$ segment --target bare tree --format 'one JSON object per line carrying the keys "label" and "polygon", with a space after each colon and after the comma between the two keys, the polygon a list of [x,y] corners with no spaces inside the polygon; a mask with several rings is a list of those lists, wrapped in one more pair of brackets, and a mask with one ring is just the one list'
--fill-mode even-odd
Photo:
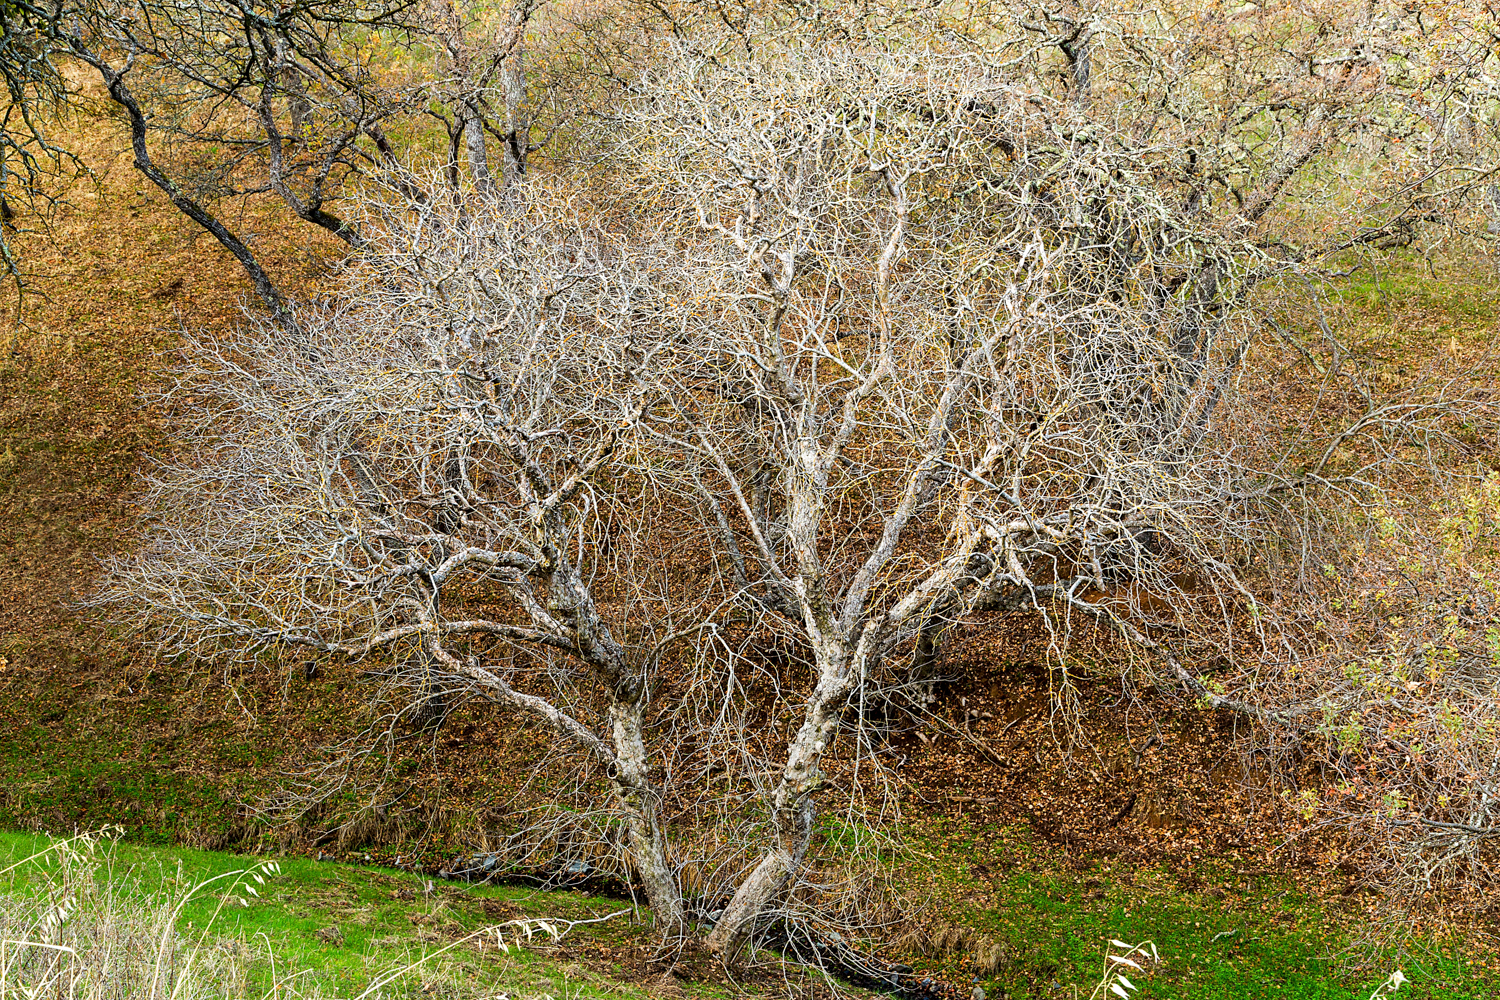
{"label": "bare tree", "polygon": [[[1277,674],[1276,657],[1310,665],[1298,620],[1273,601],[1308,591],[1307,568],[1348,553],[1317,532],[1379,502],[1389,469],[1442,458],[1462,387],[1391,399],[1347,368],[1318,368],[1353,404],[1277,438],[1244,383],[1267,358],[1313,357],[1291,326],[1309,288],[1355,260],[1423,237],[1475,234],[1475,199],[1494,172],[1483,128],[1467,146],[1444,139],[1489,84],[1476,76],[1446,91],[1409,67],[1405,43],[1428,29],[1400,8],[1367,5],[1326,25],[1307,65],[1269,43],[1287,24],[1123,12],[1097,4],[997,19],[938,39],[893,15],[873,42],[856,21],[807,21],[781,8],[691,36],[658,57],[605,115],[579,174],[496,185],[495,197],[457,206],[404,179],[405,198],[365,219],[345,305],[224,347],[194,345],[181,394],[216,445],[158,474],[147,501],[163,514],[142,556],[116,564],[101,597],[177,652],[243,654],[277,643],[408,664],[408,687],[442,686],[547,721],[604,770],[633,864],[665,926],[683,922],[682,872],[711,868],[712,948],[733,959],[808,877],[821,805],[842,794],[852,821],[891,817],[880,715],[893,690],[930,675],[946,629],[981,609],[1016,610],[1044,619],[1059,705],[1069,708],[1074,622],[1106,623],[1132,652],[1121,665],[1303,738],[1325,702]],[[699,605],[632,644],[622,606],[599,600],[655,571],[604,556],[604,539],[622,535],[633,552],[660,551],[672,535],[702,540]],[[674,856],[661,802],[705,805],[730,762],[758,792],[720,815],[739,842]],[[653,649],[685,633],[702,642],[688,696],[647,724]],[[1369,180],[1353,225],[1312,225],[1297,205],[1357,174]],[[748,661],[797,718],[754,734]],[[1444,68],[1484,65],[1471,26],[1459,25],[1426,51]],[[1386,169],[1387,145],[1419,133],[1435,140]],[[644,496],[670,517],[620,532]],[[593,688],[547,662],[548,650],[583,668]],[[486,593],[483,615],[458,600],[469,583]],[[1210,682],[1196,668],[1216,656],[1233,670]],[[729,640],[729,615],[754,627]]]}
{"label": "bare tree", "polygon": [[[289,323],[289,306],[249,246],[214,207],[225,198],[273,194],[298,216],[359,250],[365,237],[339,207],[355,177],[384,174],[441,151],[425,149],[419,121],[432,114],[450,123],[454,171],[461,144],[477,195],[492,194],[485,131],[493,133],[505,147],[505,178],[523,171],[531,145],[524,62],[525,26],[536,5],[528,0],[498,18],[500,26],[463,14],[451,3],[426,8],[411,0],[370,5],[331,0],[268,4],[243,0],[190,4],[144,0],[23,3],[8,7],[0,24],[0,66],[12,93],[12,120],[0,126],[0,144],[13,154],[0,171],[22,169],[28,181],[7,188],[28,202],[43,189],[36,182],[43,169],[67,156],[42,130],[46,103],[73,99],[60,82],[58,65],[79,60],[96,72],[128,124],[135,166],[183,212],[234,254],[272,315]],[[434,64],[424,54],[434,40],[449,57]]]}
{"label": "bare tree", "polygon": [[[714,814],[727,800],[712,761],[755,756],[743,713],[716,701],[725,647],[715,611],[724,589],[711,581],[694,593],[661,578],[659,552],[696,523],[668,474],[634,459],[642,414],[671,383],[660,371],[671,351],[654,326],[659,293],[647,262],[667,256],[636,232],[613,232],[570,208],[569,184],[532,180],[478,206],[427,201],[372,202],[358,222],[371,236],[351,261],[336,309],[294,308],[294,333],[266,318],[235,338],[186,342],[181,376],[169,397],[183,439],[202,443],[154,470],[141,501],[153,514],[139,553],[113,562],[91,603],[168,655],[252,663],[267,650],[351,659],[384,678],[382,707],[296,806],[313,807],[345,789],[362,756],[405,731],[436,727],[465,702],[489,704],[560,736],[557,754],[538,765],[549,788],[570,784],[592,810],[623,837],[620,845],[664,932],[682,931],[690,904],[699,917],[737,884],[742,816]],[[687,676],[662,698],[658,670],[665,646],[707,640],[703,656],[686,655]],[[577,816],[539,815],[532,833],[545,839]],[[729,677],[731,702],[746,684]]]}
{"label": "bare tree", "polygon": [[[593,480],[640,408],[636,369],[650,360],[626,329],[599,318],[628,314],[633,288],[609,256],[609,241],[570,218],[564,202],[535,191],[453,225],[421,203],[397,204],[380,222],[382,236],[351,263],[346,306],[328,314],[300,310],[294,339],[275,323],[259,323],[235,341],[189,341],[175,396],[189,432],[208,444],[156,471],[147,494],[156,520],[141,554],[114,564],[96,602],[112,605],[169,651],[242,659],[285,646],[390,663],[400,683],[426,692],[436,683],[454,697],[485,700],[548,726],[607,775],[632,859],[660,925],[675,929],[684,912],[657,817],[660,793],[649,775],[642,723],[649,696],[642,660],[628,649],[589,588],[605,519]],[[549,668],[559,653],[587,672],[602,700],[565,701],[579,682]],[[486,596],[478,609],[461,596],[477,590]]]}
{"label": "bare tree", "polygon": [[[451,0],[435,4],[432,13],[447,65],[435,73],[436,79],[451,81],[452,93],[445,103],[454,110],[451,117],[439,110],[432,111],[443,122],[450,136],[449,182],[457,187],[458,150],[462,147],[469,166],[473,190],[488,195],[525,173],[529,154],[535,150],[531,144],[525,69],[525,30],[538,4],[535,0],[521,0],[497,19],[474,18],[478,23],[470,24]],[[487,130],[499,141],[503,158],[502,176],[498,185],[492,175],[485,136]],[[503,106],[503,111],[490,105],[495,99]]]}
{"label": "bare tree", "polygon": [[[660,267],[659,329],[679,360],[641,427],[674,457],[708,513],[737,594],[783,622],[811,651],[808,692],[770,793],[767,848],[718,920],[709,945],[732,956],[798,872],[815,830],[815,796],[847,712],[855,711],[851,754],[872,742],[857,707],[892,676],[892,657],[932,645],[945,626],[979,608],[1027,608],[1048,617],[1078,614],[1119,619],[1144,636],[1162,606],[1178,628],[1205,606],[1184,594],[1183,576],[1200,573],[1223,621],[1239,599],[1226,552],[1251,525],[1235,523],[1233,466],[1218,460],[1213,415],[1243,345],[1205,344],[1185,365],[1164,333],[1191,320],[1192,299],[1162,292],[1205,242],[1236,256],[1223,234],[1182,221],[1140,176],[1156,150],[1097,147],[1059,161],[1056,130],[1075,127],[1064,107],[1020,99],[972,59],[795,50],[786,57],[726,71],[692,60],[655,81],[625,147],[648,150],[641,174],[661,187],[651,202],[678,205],[673,232],[686,251]],[[1076,210],[1096,199],[1132,224],[1149,256],[1124,276],[1104,272]],[[1035,198],[1033,177],[1048,176],[1048,198]]]}
{"label": "bare tree", "polygon": [[[1476,194],[1495,168],[1472,147],[1430,146],[1381,192],[1380,216],[1354,229],[1306,233],[1274,212],[1295,213],[1296,193],[1367,163],[1371,145],[1446,118],[1406,113],[1403,39],[1424,30],[1400,8],[1370,8],[1326,26],[1306,84],[1284,63],[1234,64],[1237,111],[1210,102],[1211,61],[1244,22],[1207,41],[1158,14],[1108,16],[1098,7],[1049,13],[1010,42],[914,54],[782,36],[740,60],[695,40],[673,67],[655,71],[619,115],[629,128],[618,147],[637,201],[656,206],[677,256],[657,263],[659,336],[680,358],[642,426],[673,459],[712,525],[733,594],[780,622],[810,653],[801,725],[786,743],[769,796],[764,853],[743,878],[708,941],[733,956],[804,866],[831,747],[857,757],[871,744],[863,709],[899,658],[929,659],[945,626],[981,609],[1027,609],[1048,621],[1064,699],[1072,618],[1104,623],[1205,702],[1268,721],[1307,717],[1311,706],[1268,698],[1258,660],[1236,651],[1286,645],[1297,630],[1266,613],[1267,583],[1242,569],[1309,527],[1309,507],[1368,506],[1405,441],[1443,442],[1445,418],[1477,401],[1462,392],[1401,401],[1377,399],[1284,450],[1267,450],[1236,386],[1262,336],[1273,336],[1289,283],[1320,273],[1343,252],[1408,243],[1423,225],[1470,231]],[[1062,48],[1070,82],[1053,98],[1029,85],[1048,45]],[[1243,667],[1239,692],[1204,683],[1189,665],[1219,655]],[[1480,36],[1465,28],[1444,37],[1437,60],[1474,66]],[[989,22],[972,38],[991,44],[1004,27]],[[1250,139],[1285,115],[1270,144]],[[1331,461],[1358,440],[1359,462]],[[1470,93],[1444,107],[1461,113]]]}
{"label": "bare tree", "polygon": [[19,263],[11,243],[11,234],[17,231],[17,211],[29,209],[43,214],[56,203],[46,183],[60,169],[82,171],[80,160],[53,137],[52,121],[55,110],[66,103],[68,95],[54,48],[45,33],[27,16],[25,7],[8,7],[0,11],[0,69],[9,103],[0,125],[0,261],[6,278],[19,277]]}

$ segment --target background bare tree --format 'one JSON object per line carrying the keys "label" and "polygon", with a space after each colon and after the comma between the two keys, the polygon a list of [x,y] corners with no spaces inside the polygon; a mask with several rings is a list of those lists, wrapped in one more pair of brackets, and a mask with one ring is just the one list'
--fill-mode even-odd
{"label": "background bare tree", "polygon": [[[449,185],[458,190],[459,149],[468,164],[473,191],[490,195],[525,172],[532,145],[525,65],[525,32],[538,0],[522,0],[497,18],[489,11],[463,12],[450,0],[433,4],[430,15],[445,63],[435,74],[438,79],[452,82],[444,104],[452,114],[440,108],[429,111],[443,122],[449,138]],[[501,178],[497,183],[490,165],[486,131],[498,141],[502,158]]]}
{"label": "background bare tree", "polygon": [[[524,170],[532,144],[524,55],[526,24],[536,5],[529,0],[503,12],[405,0],[370,5],[331,0],[271,4],[234,0],[188,5],[142,0],[21,3],[8,7],[0,24],[0,66],[12,93],[12,121],[0,127],[0,142],[12,155],[0,165],[0,186],[27,204],[48,189],[37,181],[67,153],[46,136],[47,106],[75,100],[59,70],[79,61],[95,73],[129,129],[135,166],[183,212],[235,255],[270,313],[289,323],[289,306],[242,233],[237,233],[217,206],[228,198],[273,194],[299,217],[359,249],[365,237],[339,206],[361,177],[381,176],[416,159],[449,159],[449,185],[457,185],[459,158],[470,167],[465,189],[482,196],[493,193],[486,132],[504,149],[503,180]],[[429,115],[442,119],[454,138],[449,149],[430,141]],[[24,184],[6,183],[5,169],[22,171]]]}
{"label": "background bare tree", "polygon": [[48,183],[59,170],[79,171],[83,165],[54,137],[53,120],[56,110],[67,102],[68,92],[53,44],[22,5],[0,9],[0,72],[9,101],[4,117],[0,121],[0,258],[6,278],[19,276],[19,264],[10,237],[17,230],[18,212],[29,210],[43,217],[54,204]]}

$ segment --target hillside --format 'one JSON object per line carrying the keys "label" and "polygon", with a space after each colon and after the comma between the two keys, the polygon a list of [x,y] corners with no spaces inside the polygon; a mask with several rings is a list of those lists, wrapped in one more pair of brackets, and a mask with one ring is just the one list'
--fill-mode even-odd
{"label": "hillside", "polygon": [[[0,826],[58,833],[120,823],[132,843],[394,863],[432,873],[480,842],[521,785],[519,761],[542,760],[549,740],[475,708],[456,715],[428,750],[416,744],[395,766],[407,790],[399,810],[340,803],[349,822],[274,829],[257,824],[248,808],[356,728],[367,687],[353,667],[211,671],[154,662],[109,634],[70,603],[88,588],[99,558],[131,544],[131,485],[153,457],[171,451],[151,398],[171,362],[170,348],[181,326],[222,330],[237,322],[248,287],[234,262],[138,180],[104,121],[78,121],[99,184],[79,183],[51,230],[23,241],[33,273],[21,323],[6,330],[0,376]],[[1132,705],[1109,680],[1081,679],[1088,749],[1069,754],[1050,714],[1049,676],[1024,616],[972,623],[952,643],[926,729],[903,735],[907,853],[898,872],[927,903],[904,947],[949,979],[967,981],[975,940],[987,935],[1005,954],[985,976],[992,996],[1051,996],[1055,985],[1087,988],[1105,938],[1153,939],[1168,960],[1151,980],[1161,996],[1366,996],[1387,968],[1359,964],[1380,923],[1381,905],[1327,841],[1301,834],[1298,811],[1258,790],[1236,744],[1239,722],[1167,691],[1148,691]],[[1482,363],[1500,312],[1492,269],[1466,258],[1429,273],[1414,259],[1407,271],[1349,289],[1344,305],[1354,341],[1402,379],[1408,351],[1445,345],[1455,370]],[[1500,952],[1490,924],[1445,922],[1441,906],[1398,960],[1417,984],[1414,996],[1483,996],[1500,982]],[[304,864],[288,867],[312,899],[343,890],[350,901],[306,904],[310,917],[266,923],[299,940],[307,966],[338,965],[305,938],[311,924],[417,882],[412,877]],[[294,289],[316,278],[335,258],[328,242],[269,203],[249,202],[240,215],[264,261]],[[644,959],[649,936],[638,927],[624,944],[586,937],[548,954],[553,966],[588,969],[586,992],[652,993],[661,973]],[[526,913],[594,912],[603,901],[445,887],[468,930],[490,912],[483,899],[525,900]],[[382,902],[368,925],[396,938],[406,916]],[[538,996],[554,987],[527,980],[515,989]],[[229,861],[169,852],[209,867]],[[608,950],[619,946],[629,961],[617,967]]]}

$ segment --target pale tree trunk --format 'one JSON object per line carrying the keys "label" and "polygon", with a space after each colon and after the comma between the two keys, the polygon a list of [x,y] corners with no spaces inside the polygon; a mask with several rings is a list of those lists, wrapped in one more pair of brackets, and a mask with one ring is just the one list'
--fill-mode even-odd
{"label": "pale tree trunk", "polygon": [[[823,782],[820,760],[836,732],[848,694],[872,658],[881,632],[874,616],[866,620],[862,613],[870,575],[888,560],[909,511],[887,520],[885,534],[841,602],[834,594],[818,547],[828,476],[855,427],[858,402],[889,374],[889,305],[887,295],[891,265],[903,241],[907,215],[901,180],[885,178],[896,207],[897,223],[887,239],[877,265],[881,361],[844,400],[839,428],[825,441],[818,440],[815,396],[802,392],[783,365],[780,326],[794,269],[794,257],[784,258],[779,282],[764,256],[760,267],[776,301],[763,341],[782,402],[804,428],[789,450],[786,482],[787,538],[797,566],[794,580],[772,569],[784,589],[795,594],[818,674],[817,684],[807,700],[804,721],[788,746],[786,763],[771,799],[770,846],[754,870],[738,888],[707,939],[708,948],[729,963],[737,959],[752,934],[755,920],[783,895],[804,860],[811,841],[816,815],[814,795]],[[777,553],[766,543],[767,531],[756,531],[757,543],[768,566],[776,567]],[[745,516],[755,524],[755,510],[744,509]]]}
{"label": "pale tree trunk", "polygon": [[308,131],[312,108],[306,94],[305,83],[290,54],[284,37],[277,35],[274,42],[276,83],[285,94],[290,119],[289,139],[292,144],[306,148],[310,137]]}
{"label": "pale tree trunk", "polygon": [[525,28],[535,3],[531,0],[523,0],[513,9],[500,46],[499,76],[506,107],[506,121],[503,184],[507,185],[516,177],[526,172],[530,138],[530,117],[526,99],[525,54]]}
{"label": "pale tree trunk", "polygon": [[482,116],[475,100],[464,100],[462,108],[463,121],[462,130],[463,141],[475,191],[482,195],[492,195],[497,189],[489,165]]}
{"label": "pale tree trunk", "polygon": [[461,93],[454,106],[456,137],[461,140],[474,189],[482,195],[494,194],[496,187],[489,165],[484,134],[483,114],[478,98],[473,92],[472,53],[464,31],[463,21],[452,0],[437,0],[431,11],[452,66],[455,82]]}
{"label": "pale tree trunk", "polygon": [[840,640],[818,642],[815,655],[819,671],[819,682],[808,700],[804,721],[789,745],[787,761],[773,795],[769,848],[724,909],[707,940],[709,949],[731,963],[737,958],[749,940],[756,918],[773,906],[784,893],[804,860],[814,832],[816,813],[813,795],[822,784],[821,759],[839,724],[841,710],[854,682],[874,645],[872,629],[866,628],[852,658]]}
{"label": "pale tree trunk", "polygon": [[1320,103],[1313,106],[1307,115],[1301,128],[1290,135],[1272,166],[1254,189],[1245,196],[1241,214],[1246,226],[1255,224],[1276,204],[1286,185],[1308,161],[1324,147],[1330,138],[1328,126],[1328,104]]}
{"label": "pale tree trunk", "polygon": [[647,753],[643,737],[641,704],[638,700],[631,704],[616,703],[611,709],[617,763],[612,778],[615,793],[623,808],[632,857],[659,930],[668,934],[677,932],[683,926],[684,914],[681,889],[668,859],[665,834],[661,824],[656,792],[649,779]]}
{"label": "pale tree trunk", "polygon": [[[668,857],[665,836],[660,820],[658,792],[649,776],[649,757],[644,738],[643,716],[647,687],[643,676],[628,663],[624,651],[598,613],[587,584],[563,555],[563,546],[547,545],[542,548],[551,569],[548,579],[548,610],[570,629],[579,654],[602,674],[611,686],[611,703],[608,713],[613,751],[606,763],[609,777],[626,826],[630,855],[660,930],[668,934],[681,930],[684,914],[681,891]],[[539,526],[551,536],[557,533],[549,512],[542,515]]]}
{"label": "pale tree trunk", "polygon": [[479,667],[469,667],[447,654],[439,655],[454,673],[477,681],[499,703],[543,719],[557,734],[578,744],[606,767],[616,804],[626,829],[630,861],[640,879],[658,927],[665,934],[681,930],[684,913],[681,891],[667,855],[666,840],[660,821],[658,793],[649,777],[647,752],[643,736],[640,684],[627,681],[617,684],[609,713],[612,730],[609,746],[598,735],[544,698],[514,690],[501,675]]}

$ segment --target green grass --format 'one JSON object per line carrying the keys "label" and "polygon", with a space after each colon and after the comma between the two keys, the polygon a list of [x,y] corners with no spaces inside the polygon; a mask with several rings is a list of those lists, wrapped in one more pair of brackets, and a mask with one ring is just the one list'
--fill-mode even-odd
{"label": "green grass", "polygon": [[1383,266],[1363,270],[1351,277],[1340,293],[1340,298],[1351,306],[1394,313],[1416,310],[1442,313],[1447,326],[1454,328],[1493,321],[1500,317],[1500,295],[1490,262],[1482,260],[1435,260],[1431,271],[1418,253],[1405,252],[1394,255]]}
{"label": "green grass", "polygon": [[[1197,862],[1190,874],[1114,860],[1081,861],[1062,849],[1035,844],[1019,829],[978,828],[956,818],[940,818],[927,826],[928,836],[918,853],[929,862],[907,877],[926,880],[945,919],[1003,944],[1007,958],[985,985],[991,997],[1067,995],[1059,989],[1097,981],[1107,941],[1154,942],[1162,962],[1134,981],[1149,984],[1141,996],[1220,1000],[1262,998],[1365,999],[1399,966],[1410,981],[1400,998],[1500,998],[1500,970],[1493,965],[1494,950],[1483,941],[1418,935],[1404,942],[1404,954],[1371,951],[1368,933],[1374,897],[1357,894],[1339,901],[1311,897],[1288,878],[1257,865],[1220,859]],[[941,961],[950,978],[963,976],[964,955],[954,954]]]}
{"label": "green grass", "polygon": [[[12,794],[29,802],[35,808],[61,816],[90,815],[97,822],[119,823],[133,830],[137,841],[163,843],[178,841],[189,823],[200,830],[203,823],[226,824],[223,798],[208,784],[144,762],[107,757],[105,744],[96,745],[97,754],[79,761],[76,746],[72,756],[64,757],[56,744],[45,740],[45,730],[38,726],[18,734],[5,746],[6,756],[15,762],[26,761],[26,765],[13,768],[10,775]],[[28,743],[36,749],[28,756],[18,747]]]}
{"label": "green grass", "polygon": [[[69,739],[57,739],[51,727],[66,723],[67,712],[54,709],[54,717],[40,716],[37,725],[16,728],[0,738],[0,761],[4,762],[6,791],[0,794],[0,823],[14,827],[42,820],[55,829],[66,829],[81,821],[85,825],[117,824],[128,828],[134,841],[163,844],[176,842],[227,843],[238,837],[233,805],[216,783],[182,770],[168,759],[128,751],[149,740],[149,725],[130,732],[133,713],[122,711],[122,717],[101,730],[85,733],[73,730]],[[233,757],[255,752],[249,745],[229,743],[220,758],[207,763],[219,773],[241,771]]]}
{"label": "green grass", "polygon": [[[321,681],[281,684],[273,677],[222,677],[204,683],[153,663],[78,615],[68,604],[92,580],[97,557],[129,543],[133,514],[121,504],[141,455],[167,446],[138,390],[160,383],[158,350],[172,342],[176,307],[196,325],[236,322],[231,289],[243,278],[207,241],[188,253],[176,214],[134,224],[122,208],[137,183],[126,170],[106,242],[90,227],[58,252],[42,336],[0,336],[0,650],[10,669],[0,675],[0,826],[65,829],[120,822],[131,838],[114,848],[114,873],[137,894],[178,890],[259,859],[155,845],[270,843],[236,808],[319,755],[319,745],[348,733],[362,697],[352,677],[329,670]],[[1005,942],[1011,962],[988,982],[991,998],[1089,994],[1106,939],[1155,940],[1164,962],[1140,981],[1143,998],[1367,997],[1398,959],[1353,969],[1339,957],[1360,944],[1368,899],[1314,899],[1263,865],[1207,858],[1188,876],[1118,860],[1080,863],[1015,831],[981,830],[941,819],[912,832],[932,857],[902,875],[906,884],[930,886],[942,918]],[[506,914],[578,918],[617,908],[617,901],[499,889],[446,887],[433,898],[420,893],[421,879],[395,871],[289,860],[260,897],[221,912],[213,932],[240,936],[252,956],[275,955],[281,969],[307,970],[344,996],[385,969]],[[1434,351],[1458,369],[1493,342],[1500,301],[1493,262],[1474,254],[1424,260],[1416,251],[1397,251],[1378,270],[1362,270],[1334,291],[1331,323],[1359,354],[1395,381]],[[579,928],[559,950],[496,956],[465,951],[418,974],[455,991],[505,990],[518,997],[644,994],[605,950],[649,944],[650,929],[620,922]],[[1414,983],[1398,997],[1500,998],[1497,971],[1469,971],[1495,956],[1483,943],[1426,938],[1398,962]],[[430,784],[459,806],[509,798],[509,747],[482,743],[485,726],[445,743]],[[183,300],[153,299],[151,292],[183,274],[193,279]],[[0,856],[30,851],[41,841],[25,835],[0,835]],[[188,925],[201,926],[211,912],[207,900],[188,906]],[[451,828],[434,848],[435,857],[465,845]],[[1312,351],[1321,343],[1311,320],[1294,327]],[[336,924],[346,940],[336,948],[315,935]],[[412,849],[403,843],[368,845],[378,856]],[[122,260],[131,268],[130,293],[112,271]],[[721,987],[691,982],[692,993],[716,996]],[[949,956],[945,972],[962,982],[958,956]]]}
{"label": "green grass", "polygon": [[[555,946],[539,935],[535,945],[497,952],[492,946],[480,951],[473,941],[446,948],[475,931],[521,917],[577,921],[633,908],[627,903],[569,892],[540,893],[516,889],[439,885],[428,892],[426,879],[392,869],[360,868],[293,858],[279,860],[280,871],[259,884],[244,873],[266,860],[215,852],[120,843],[109,846],[97,874],[119,893],[142,899],[165,896],[177,900],[200,885],[182,908],[179,930],[189,940],[229,941],[249,968],[251,996],[261,996],[275,978],[296,983],[299,993],[354,997],[384,974],[441,951],[402,979],[404,985],[450,995],[595,996],[640,996],[643,991],[570,959],[574,952],[649,939],[648,914],[629,912],[606,923],[586,925]],[[45,857],[22,866],[0,883],[0,893],[35,893],[58,883],[58,859]],[[0,870],[46,848],[50,838],[26,834],[0,833]],[[317,932],[337,927],[341,942],[329,942]]]}
{"label": "green grass", "polygon": [[[929,882],[943,917],[1004,944],[1006,959],[984,984],[991,998],[1087,996],[1098,980],[1106,941],[1154,942],[1162,961],[1133,978],[1143,988],[1138,998],[1353,1000],[1367,997],[1398,965],[1412,982],[1397,997],[1466,999],[1500,997],[1500,975],[1470,971],[1490,958],[1479,941],[1417,940],[1418,952],[1358,969],[1339,958],[1358,940],[1358,912],[1336,914],[1280,877],[1223,866],[1196,868],[1194,889],[1170,872],[1112,863],[1068,866],[1060,853],[1031,843],[1014,831],[980,830],[945,820],[917,855],[931,855],[913,875]],[[626,902],[569,892],[436,884],[408,872],[286,858],[263,886],[223,876],[259,865],[264,858],[118,842],[100,872],[118,891],[144,898],[163,893],[175,897],[213,878],[183,909],[180,931],[234,942],[249,967],[252,996],[262,995],[273,967],[281,978],[293,974],[301,992],[354,997],[384,972],[406,965],[484,927],[516,918],[588,919],[631,907]],[[645,997],[649,991],[637,957],[656,942],[646,912],[634,911],[607,922],[577,926],[560,944],[542,942],[506,954],[462,944],[414,969],[402,982],[413,994],[531,997]],[[764,980],[748,989],[713,981],[682,981],[681,988],[694,997],[802,993],[810,980],[794,970],[790,982]],[[45,836],[0,833],[0,869],[47,846]],[[0,893],[37,891],[49,882],[35,864],[0,882]],[[954,954],[924,963],[950,980],[967,983],[962,956]],[[343,943],[329,943],[318,932],[337,926]]]}
{"label": "green grass", "polygon": [[1374,266],[1363,267],[1330,291],[1336,308],[1344,313],[1352,346],[1373,361],[1398,361],[1409,365],[1415,349],[1425,356],[1456,346],[1465,350],[1472,345],[1487,348],[1492,341],[1496,321],[1500,321],[1500,287],[1493,260],[1486,256],[1455,254],[1427,260],[1414,250],[1401,250]]}
{"label": "green grass", "polygon": [[270,667],[235,676],[122,665],[118,670],[81,656],[65,670],[34,668],[35,651],[6,647],[7,636],[0,632],[0,655],[10,662],[0,669],[0,829],[86,829],[108,824],[124,825],[133,841],[217,848],[256,848],[266,831],[245,822],[239,803],[256,801],[318,756],[319,744],[348,734],[364,692],[346,680],[284,683],[284,672]]}

